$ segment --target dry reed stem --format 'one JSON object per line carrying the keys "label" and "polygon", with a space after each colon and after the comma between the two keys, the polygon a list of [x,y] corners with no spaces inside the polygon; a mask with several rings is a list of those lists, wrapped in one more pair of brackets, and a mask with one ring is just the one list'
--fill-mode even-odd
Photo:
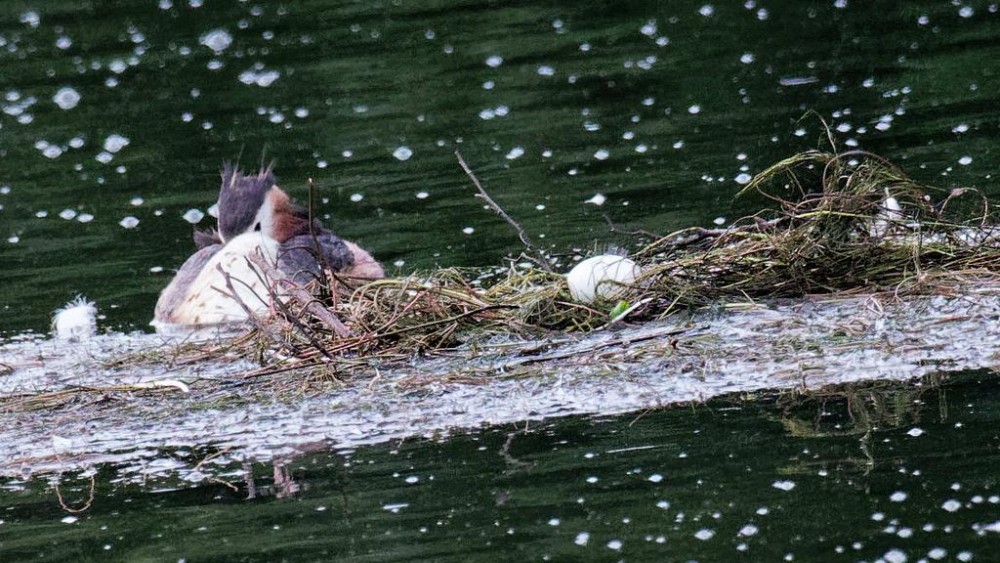
{"label": "dry reed stem", "polygon": [[457,149],[454,153],[461,167],[473,183],[478,191],[477,196],[484,200],[490,208],[515,229],[521,241],[533,256],[528,256],[531,260],[548,272],[553,272],[552,268],[547,260],[544,252],[538,247],[534,243],[523,227],[516,221],[500,206],[496,203],[483,187],[474,173],[465,161]]}
{"label": "dry reed stem", "polygon": [[39,392],[19,392],[0,395],[0,409],[7,411],[25,411],[56,408],[66,405],[72,401],[86,396],[103,395],[107,398],[114,398],[114,394],[123,393],[141,394],[145,393],[162,392],[178,388],[173,385],[153,385],[153,382],[130,385],[88,386],[78,386],[57,391]]}

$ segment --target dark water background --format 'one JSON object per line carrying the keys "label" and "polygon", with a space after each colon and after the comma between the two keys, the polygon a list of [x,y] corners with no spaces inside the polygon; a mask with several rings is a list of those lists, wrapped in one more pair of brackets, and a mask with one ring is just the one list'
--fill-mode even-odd
{"label": "dark water background", "polygon": [[[825,145],[821,116],[833,128],[839,147],[872,150],[900,163],[916,180],[946,189],[963,185],[997,195],[996,163],[1000,154],[1000,16],[997,2],[803,0],[726,2],[404,2],[133,0],[0,2],[0,336],[46,329],[51,311],[81,292],[99,304],[105,329],[146,329],[157,294],[193,249],[187,211],[206,212],[216,197],[220,163],[236,158],[249,167],[274,160],[281,184],[301,201],[312,177],[326,201],[319,206],[336,233],[364,244],[393,271],[449,266],[494,266],[521,247],[513,230],[482,207],[452,154],[459,148],[498,201],[540,241],[563,253],[634,242],[608,230],[604,215],[621,228],[661,232],[738,217],[731,199],[750,175],[797,151]],[[699,560],[993,560],[1000,526],[997,461],[1000,387],[994,374],[973,373],[915,386],[884,383],[801,399],[725,400],[614,417],[572,417],[524,426],[485,429],[439,441],[422,439],[330,453],[328,443],[271,467],[233,459],[203,443],[156,453],[189,461],[219,454],[204,470],[213,480],[181,481],[165,467],[140,484],[113,481],[110,466],[94,467],[94,501],[79,515],[61,509],[51,482],[58,481],[67,507],[83,507],[90,496],[88,474],[0,480],[0,560],[96,560]]]}
{"label": "dark water background", "polygon": [[[180,448],[164,453],[185,463],[206,458],[203,473],[217,478],[196,483],[153,477],[145,484],[113,482],[100,468],[94,472],[95,494],[89,509],[74,516],[62,510],[51,481],[0,480],[0,549],[5,561],[379,561],[402,560],[465,561],[782,561],[995,561],[1000,522],[1000,448],[1000,381],[992,374],[970,373],[913,384],[885,383],[843,389],[808,398],[758,396],[751,401],[732,398],[616,417],[558,419],[538,424],[493,428],[440,441],[417,439],[333,453],[307,453],[270,465],[244,465],[216,449]],[[90,496],[90,477],[66,473],[57,479],[64,504],[82,508]],[[239,476],[247,468],[253,479]]]}
{"label": "dark water background", "polygon": [[[146,328],[157,294],[193,248],[186,210],[206,211],[216,198],[219,166],[228,158],[249,167],[274,160],[282,185],[301,201],[311,176],[327,201],[320,208],[337,234],[362,242],[395,272],[440,266],[493,266],[521,247],[513,230],[482,207],[452,154],[459,148],[497,200],[540,241],[558,251],[634,243],[627,236],[609,233],[603,215],[623,228],[662,232],[739,215],[730,203],[742,180],[796,151],[823,145],[825,136],[815,112],[834,128],[840,147],[873,150],[901,163],[917,180],[942,187],[973,186],[995,194],[1000,81],[997,2],[883,2],[554,2],[262,2],[167,0],[35,1],[0,4],[0,334],[46,329],[50,312],[80,292],[98,303],[108,329]],[[128,138],[118,152],[106,151],[106,139]],[[583,203],[597,193],[607,197],[603,206]],[[413,154],[405,162],[392,155],[402,146]],[[119,225],[128,216],[139,220],[133,229]]]}

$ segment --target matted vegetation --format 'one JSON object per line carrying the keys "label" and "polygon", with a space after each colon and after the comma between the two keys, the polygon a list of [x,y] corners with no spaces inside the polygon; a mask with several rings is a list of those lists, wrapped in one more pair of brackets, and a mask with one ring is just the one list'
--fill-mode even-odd
{"label": "matted vegetation", "polygon": [[[656,238],[630,256],[644,268],[636,283],[621,288],[617,300],[587,305],[572,302],[564,278],[543,263],[535,268],[520,260],[486,287],[476,287],[459,271],[450,269],[372,282],[349,291],[329,292],[320,316],[298,299],[285,299],[272,318],[258,320],[246,351],[281,348],[284,356],[319,362],[336,357],[404,358],[483,341],[494,335],[526,336],[555,331],[591,331],[623,318],[633,321],[659,318],[681,309],[814,294],[894,292],[909,295],[947,292],[968,281],[994,281],[1000,269],[1000,253],[988,201],[972,188],[943,191],[915,183],[898,167],[874,154],[858,151],[839,153],[808,151],[777,163],[755,177],[738,196],[763,200],[763,209],[725,229],[691,228]],[[329,324],[328,311],[350,329],[346,336]],[[545,257],[529,246],[527,258],[536,263]],[[531,241],[518,229],[527,246]],[[276,292],[271,299],[283,301]]]}
{"label": "matted vegetation", "polygon": [[811,150],[777,163],[755,177],[741,192],[740,197],[759,197],[767,202],[765,209],[725,230],[690,229],[661,238],[638,252],[638,258],[648,268],[642,284],[646,290],[680,305],[701,305],[715,300],[741,296],[749,299],[787,297],[848,291],[926,293],[969,275],[991,275],[1000,270],[1000,250],[988,201],[974,189],[957,189],[946,192],[912,182],[902,170],[877,155],[859,151],[836,154]]}
{"label": "matted vegetation", "polygon": [[[754,178],[738,196],[762,209],[724,229],[690,228],[664,236],[652,236],[630,256],[643,270],[633,284],[619,287],[617,298],[584,305],[572,300],[564,275],[553,272],[544,254],[520,231],[529,253],[490,278],[473,277],[483,273],[448,269],[360,284],[330,276],[326,284],[303,288],[293,284],[259,256],[249,258],[270,281],[272,314],[251,317],[252,328],[235,338],[185,344],[121,357],[109,368],[154,365],[170,368],[216,360],[254,360],[261,366],[226,378],[165,379],[146,383],[90,386],[0,396],[0,411],[84,408],[105,402],[192,392],[197,405],[214,408],[233,402],[308,396],[360,380],[371,387],[380,377],[380,369],[407,368],[415,358],[442,359],[393,384],[396,391],[441,382],[481,383],[500,377],[529,377],[540,372],[596,363],[613,372],[615,362],[633,352],[704,362],[719,346],[705,346],[684,320],[669,326],[638,327],[625,338],[579,339],[571,334],[595,331],[618,322],[643,322],[687,310],[738,307],[761,300],[823,294],[833,297],[873,295],[872,303],[916,295],[972,295],[1000,287],[1000,252],[989,202],[973,189],[938,190],[912,182],[900,169],[876,155],[862,152],[835,153],[810,151],[779,162]],[[838,346],[865,348],[871,341],[859,339]],[[826,332],[808,346],[822,347]]]}

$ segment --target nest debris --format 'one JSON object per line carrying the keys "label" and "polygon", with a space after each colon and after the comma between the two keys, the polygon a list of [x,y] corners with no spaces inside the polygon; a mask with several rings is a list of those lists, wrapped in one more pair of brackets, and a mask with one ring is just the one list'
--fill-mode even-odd
{"label": "nest debris", "polygon": [[[609,325],[612,307],[625,305],[629,321],[657,319],[679,310],[816,294],[892,293],[910,295],[955,291],[963,284],[996,282],[1000,271],[1000,242],[988,201],[972,188],[942,191],[913,182],[901,169],[879,156],[861,151],[838,153],[808,151],[781,161],[754,177],[738,197],[764,199],[762,210],[723,229],[690,228],[657,238],[630,256],[642,267],[642,275],[632,284],[621,287],[615,300],[584,305],[572,301],[564,278],[543,265],[513,264],[487,287],[474,283],[466,272],[454,269],[374,281],[352,289],[340,283],[337,291],[327,291],[322,307],[351,329],[346,337],[330,324],[328,316],[316,314],[315,302],[296,295],[270,298],[283,303],[269,319],[256,319],[251,337],[244,339],[244,354],[263,359],[265,349],[283,348],[282,357],[318,363],[337,357],[406,359],[488,340],[492,336],[534,337],[553,331],[590,331]],[[538,254],[532,251],[531,263],[538,264]]]}
{"label": "nest debris", "polygon": [[[839,153],[809,151],[781,161],[756,176],[738,196],[741,201],[764,200],[755,213],[721,229],[688,228],[662,237],[642,232],[649,242],[630,255],[643,271],[633,283],[619,287],[615,298],[586,305],[574,302],[563,276],[553,272],[544,254],[508,214],[501,215],[517,229],[529,252],[487,279],[480,272],[450,269],[361,283],[328,274],[326,281],[303,288],[286,279],[263,259],[249,258],[268,280],[272,310],[266,317],[251,314],[250,330],[231,340],[192,343],[120,358],[110,367],[157,363],[178,366],[212,360],[252,359],[262,366],[233,379],[184,382],[173,380],[13,394],[0,397],[0,412],[87,408],[91,405],[188,391],[188,383],[199,390],[202,404],[217,408],[231,401],[298,396],[345,384],[341,375],[374,374],[369,385],[378,380],[380,368],[404,365],[417,357],[445,356],[445,372],[401,384],[418,388],[428,381],[482,382],[499,373],[512,377],[531,374],[539,364],[570,361],[564,352],[547,353],[549,346],[574,340],[565,333],[594,331],[624,319],[639,322],[706,307],[723,309],[763,300],[822,294],[832,297],[882,294],[891,297],[964,294],[1000,285],[1000,233],[988,200],[972,188],[940,190],[913,182],[901,169],[877,155],[858,151]],[[651,327],[646,336],[666,352],[699,339],[682,327]],[[635,344],[634,334],[627,343],[613,338],[573,352],[587,362],[606,348]],[[504,361],[494,364],[469,362],[483,352],[500,354]],[[482,200],[493,202],[476,180]],[[0,363],[0,373],[16,369]]]}

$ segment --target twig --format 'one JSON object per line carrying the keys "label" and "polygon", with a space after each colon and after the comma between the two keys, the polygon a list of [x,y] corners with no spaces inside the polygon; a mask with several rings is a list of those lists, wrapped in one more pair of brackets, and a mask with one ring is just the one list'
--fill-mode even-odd
{"label": "twig", "polygon": [[610,233],[621,234],[629,236],[641,236],[653,240],[657,240],[663,236],[643,229],[638,229],[631,231],[621,231],[615,226],[608,214],[601,214],[607,224]]}
{"label": "twig", "polygon": [[700,227],[690,227],[672,233],[657,239],[640,250],[635,254],[638,256],[643,256],[649,253],[661,253],[667,250],[671,251],[696,244],[705,239],[716,239],[732,232],[732,229],[708,229]]}
{"label": "twig", "polygon": [[208,462],[231,451],[233,448],[233,446],[228,446],[223,449],[213,453],[207,456],[201,460],[197,463],[193,470],[196,471],[200,471],[203,465]]}
{"label": "twig", "polygon": [[[203,465],[211,460],[227,453],[233,449],[232,445],[224,448],[224,449],[211,454],[201,460],[193,469],[193,471],[201,471]],[[227,481],[214,476],[209,476],[208,480],[225,486],[235,492],[238,492],[238,487]]]}
{"label": "twig", "polygon": [[95,498],[95,487],[96,483],[95,476],[90,475],[89,497],[81,508],[74,509],[67,506],[61,494],[58,482],[53,486],[60,506],[63,510],[69,513],[74,514],[82,513],[90,508]]}
{"label": "twig", "polygon": [[546,259],[543,251],[533,243],[529,236],[522,226],[509,215],[489,196],[474,173],[465,161],[457,149],[455,155],[460,165],[479,192],[477,196],[484,200],[491,209],[507,222],[515,228],[521,241],[525,246],[534,256],[529,256],[530,259],[541,267],[546,271],[551,273],[553,270]]}
{"label": "twig", "polygon": [[314,245],[313,250],[324,272],[332,272],[332,269],[322,248],[319,242],[315,229],[314,206],[315,208],[315,189],[313,180],[311,177],[307,179],[308,190],[307,199],[307,207],[309,232]]}
{"label": "twig", "polygon": [[521,461],[513,457],[513,455],[509,451],[516,436],[522,435],[527,432],[527,421],[524,429],[508,433],[506,441],[499,451],[499,455],[504,459],[507,464],[516,468],[523,468],[530,467],[531,463]]}
{"label": "twig", "polygon": [[661,337],[672,337],[693,331],[690,329],[667,327],[669,328],[654,330],[648,333],[608,340],[598,343],[581,350],[577,349],[545,355],[541,355],[517,359],[507,362],[502,368],[509,369],[516,366],[571,358],[613,346],[629,345],[634,343]]}
{"label": "twig", "polygon": [[333,360],[333,356],[328,352],[321,342],[319,342],[313,332],[307,328],[291,310],[291,309],[285,301],[279,298],[275,291],[271,289],[271,296],[274,302],[290,322],[309,340],[313,347],[329,360]]}
{"label": "twig", "polygon": [[[234,287],[230,274],[223,269],[220,264],[216,264],[216,269],[223,277],[226,287],[229,292],[228,296],[236,302],[244,311],[247,315],[249,321],[253,324],[256,329],[270,337],[272,341],[281,346],[289,349],[292,353],[296,353],[294,349],[290,349],[285,342],[266,328],[260,319],[246,304],[239,296]],[[217,288],[215,289],[226,295],[226,294]]]}
{"label": "twig", "polygon": [[809,109],[798,121],[800,122],[810,115],[818,119],[822,124],[832,151],[836,153],[837,148],[835,139],[833,135],[833,131],[822,115],[814,109]]}
{"label": "twig", "polygon": [[300,302],[308,312],[312,314],[329,327],[338,337],[343,338],[350,336],[350,331],[334,314],[315,300],[311,294],[300,286],[292,282],[281,272],[266,262],[263,257],[258,254],[253,254],[248,258],[251,262],[262,270],[267,276],[276,281],[289,281],[284,286],[291,296]]}
{"label": "twig", "polygon": [[443,324],[450,323],[488,311],[502,309],[518,309],[518,306],[510,305],[488,305],[480,308],[464,312],[447,318],[435,320],[382,333],[377,335],[378,338],[384,338]]}

